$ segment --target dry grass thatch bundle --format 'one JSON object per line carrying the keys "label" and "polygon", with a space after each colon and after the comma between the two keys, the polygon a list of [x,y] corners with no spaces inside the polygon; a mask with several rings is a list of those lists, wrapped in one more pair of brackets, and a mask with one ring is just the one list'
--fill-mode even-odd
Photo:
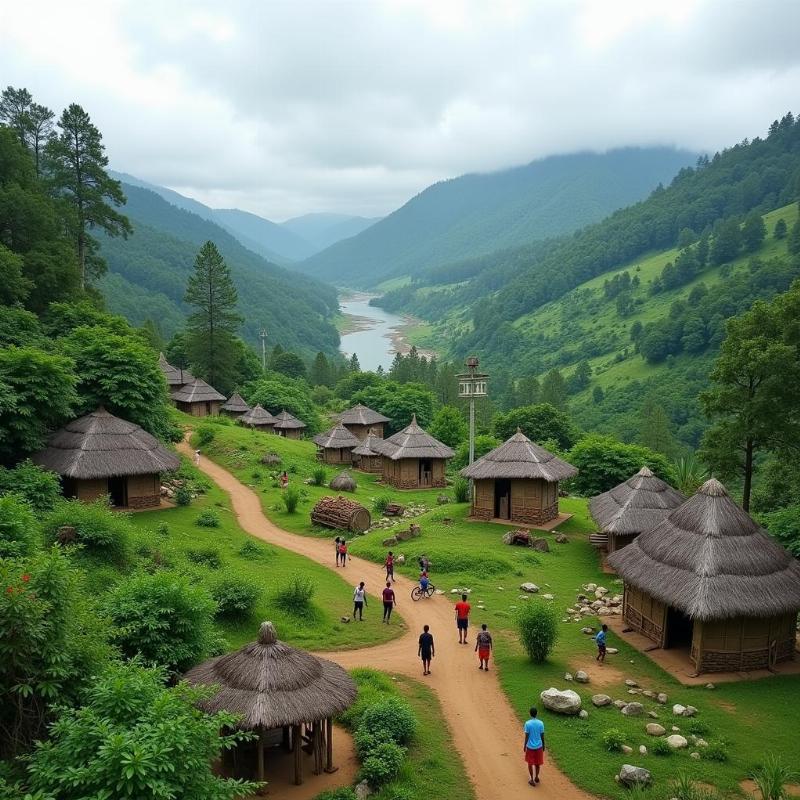
{"label": "dry grass thatch bundle", "polygon": [[335,476],[330,482],[329,487],[333,490],[338,491],[355,492],[357,488],[357,484],[355,480],[346,469]]}

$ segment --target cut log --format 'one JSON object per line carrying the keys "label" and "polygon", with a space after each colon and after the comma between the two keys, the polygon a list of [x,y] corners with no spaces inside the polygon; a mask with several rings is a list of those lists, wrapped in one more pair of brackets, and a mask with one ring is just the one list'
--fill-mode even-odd
{"label": "cut log", "polygon": [[340,496],[336,497],[327,496],[320,499],[311,511],[311,523],[322,525],[326,527],[342,530],[348,530],[359,533],[365,531],[370,527],[371,519],[369,511],[361,505],[353,501]]}

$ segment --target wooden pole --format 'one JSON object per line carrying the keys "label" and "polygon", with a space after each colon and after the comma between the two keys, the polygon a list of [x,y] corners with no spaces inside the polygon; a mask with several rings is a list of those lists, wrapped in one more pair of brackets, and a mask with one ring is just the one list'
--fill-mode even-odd
{"label": "wooden pole", "polygon": [[325,771],[330,773],[335,771],[336,768],[333,767],[333,756],[332,735],[333,731],[332,720],[333,719],[329,718],[325,720],[326,726],[326,766]]}
{"label": "wooden pole", "polygon": [[259,728],[257,748],[257,763],[258,781],[263,782],[265,778],[264,759],[264,735],[263,728]]}
{"label": "wooden pole", "polygon": [[313,734],[312,742],[314,758],[314,774],[319,775],[322,771],[322,721],[314,721]]}
{"label": "wooden pole", "polygon": [[295,785],[301,785],[303,781],[302,774],[302,739],[301,726],[296,724],[293,728],[294,760],[294,767],[295,777],[294,781]]}

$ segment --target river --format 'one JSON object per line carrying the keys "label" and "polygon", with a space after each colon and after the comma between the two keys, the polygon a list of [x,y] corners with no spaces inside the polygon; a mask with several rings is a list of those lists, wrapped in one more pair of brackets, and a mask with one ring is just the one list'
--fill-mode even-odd
{"label": "river", "polygon": [[[378,307],[368,305],[372,295],[361,293],[352,293],[342,297],[340,301],[341,311],[347,319],[345,330],[341,335],[340,349],[348,358],[355,352],[363,370],[375,371],[381,365],[384,370],[388,370],[397,352],[406,353],[409,348],[405,338],[405,333],[414,323],[413,319],[390,313]],[[422,355],[431,356],[430,352],[419,350]]]}

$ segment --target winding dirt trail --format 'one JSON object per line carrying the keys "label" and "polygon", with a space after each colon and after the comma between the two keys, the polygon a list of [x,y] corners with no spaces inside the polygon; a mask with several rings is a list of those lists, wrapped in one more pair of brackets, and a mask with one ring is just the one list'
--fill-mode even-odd
{"label": "winding dirt trail", "polygon": [[[543,800],[588,800],[591,796],[574,786],[548,758],[542,772],[542,781],[535,789],[529,786],[522,751],[522,727],[501,689],[494,669],[488,673],[479,670],[474,647],[474,630],[470,631],[470,645],[458,645],[453,606],[443,595],[414,603],[409,595],[415,583],[399,575],[395,582],[399,610],[409,627],[409,632],[389,643],[369,648],[321,654],[348,668],[360,666],[404,674],[427,682],[436,693],[451,732],[454,745],[461,757],[478,800],[516,800],[523,797],[539,796]],[[264,516],[258,496],[225,469],[203,457],[199,467],[229,495],[240,526],[251,535],[306,557],[338,572],[353,585],[364,579],[369,592],[368,614],[382,614],[379,592],[385,586],[385,573],[381,566],[358,558],[351,558],[346,568],[336,570],[331,541],[305,537],[282,530]],[[423,678],[421,664],[417,656],[417,640],[424,624],[429,624],[435,639],[436,654],[432,664],[432,675]],[[178,447],[188,457],[193,453],[185,442]],[[536,700],[538,689],[531,686],[531,699]]]}

